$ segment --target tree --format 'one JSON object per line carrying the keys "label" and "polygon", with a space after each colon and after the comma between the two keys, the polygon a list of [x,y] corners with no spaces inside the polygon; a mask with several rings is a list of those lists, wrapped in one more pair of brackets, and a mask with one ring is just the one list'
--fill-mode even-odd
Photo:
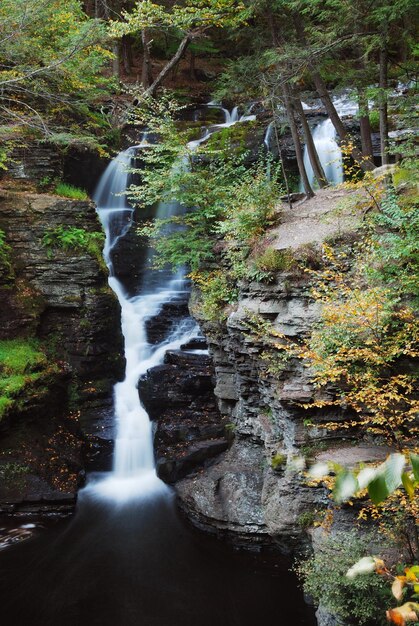
{"label": "tree", "polygon": [[192,41],[204,37],[209,30],[215,28],[235,28],[244,23],[251,13],[240,0],[186,0],[180,5],[173,5],[168,8],[162,3],[156,4],[148,0],[139,0],[131,12],[122,11],[123,21],[112,20],[110,28],[111,36],[118,38],[124,36],[142,33],[144,53],[148,55],[148,33],[154,30],[173,31],[179,33],[180,41],[175,53],[150,85],[149,60],[145,60],[145,64],[142,81],[145,88],[145,94],[154,96],[158,88],[164,81],[170,71],[174,69],[186,52]]}
{"label": "tree", "polygon": [[[51,139],[61,133],[91,136],[97,122],[91,109],[92,105],[105,96],[110,82],[99,73],[113,55],[102,45],[107,36],[101,21],[89,19],[83,12],[79,0],[3,0],[0,5],[1,42],[0,61],[0,124],[12,134],[24,129],[34,132],[39,136]],[[84,132],[80,133],[80,119],[85,121]]]}

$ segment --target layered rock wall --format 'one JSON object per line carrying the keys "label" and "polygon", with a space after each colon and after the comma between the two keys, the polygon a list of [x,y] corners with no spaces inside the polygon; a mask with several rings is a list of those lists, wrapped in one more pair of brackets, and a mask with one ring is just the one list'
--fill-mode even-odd
{"label": "layered rock wall", "polygon": [[82,449],[85,443],[79,424],[79,416],[86,411],[88,405],[94,405],[109,397],[112,383],[122,372],[122,343],[119,327],[119,306],[107,283],[107,272],[100,257],[82,248],[62,249],[43,245],[45,233],[58,226],[65,228],[75,227],[90,232],[101,230],[92,202],[66,199],[51,195],[15,191],[3,188],[0,192],[0,228],[5,234],[7,262],[0,280],[0,340],[35,338],[55,368],[41,386],[36,384],[22,392],[1,420],[2,436],[0,443],[0,470],[5,477],[0,495],[3,510],[41,510],[54,503],[59,507],[73,506],[83,468]]}

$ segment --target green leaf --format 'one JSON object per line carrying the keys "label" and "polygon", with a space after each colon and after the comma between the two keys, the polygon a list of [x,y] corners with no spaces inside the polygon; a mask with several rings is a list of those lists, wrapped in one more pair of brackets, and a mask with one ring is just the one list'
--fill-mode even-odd
{"label": "green leaf", "polygon": [[412,453],[410,455],[410,459],[412,466],[414,477],[416,481],[419,481],[419,455]]}
{"label": "green leaf", "polygon": [[405,463],[405,459],[404,455],[398,453],[396,454],[391,454],[384,464],[384,472],[385,480],[387,487],[389,493],[391,493],[399,487],[402,480],[402,473]]}
{"label": "green leaf", "polygon": [[372,501],[376,506],[385,500],[389,494],[389,492],[384,474],[381,474],[369,483],[368,488],[368,493]]}
{"label": "green leaf", "polygon": [[414,495],[415,490],[415,486],[413,482],[405,471],[402,475],[402,483],[410,499],[412,499]]}

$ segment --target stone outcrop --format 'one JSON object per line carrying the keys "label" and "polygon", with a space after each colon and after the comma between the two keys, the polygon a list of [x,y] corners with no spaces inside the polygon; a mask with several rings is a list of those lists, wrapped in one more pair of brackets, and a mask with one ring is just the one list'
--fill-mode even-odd
{"label": "stone outcrop", "polygon": [[[291,553],[312,542],[307,530],[331,504],[324,487],[310,488],[298,468],[303,457],[309,465],[317,459],[341,458],[346,465],[352,466],[361,461],[384,459],[389,449],[362,444],[342,429],[326,431],[318,426],[349,416],[329,409],[304,409],[301,405],[312,401],[315,392],[309,371],[297,360],[288,358],[272,363],[269,341],[263,331],[255,329],[252,320],[256,317],[262,324],[268,322],[274,330],[293,340],[304,340],[319,317],[319,305],[311,298],[309,276],[294,263],[285,271],[278,272],[273,283],[243,282],[238,303],[223,323],[213,323],[201,318],[198,293],[192,297],[190,306],[206,337],[215,368],[215,393],[221,413],[229,423],[231,442],[229,450],[221,454],[205,471],[186,476],[176,484],[180,506],[194,525],[211,533],[220,534],[236,544],[249,546],[271,542],[284,553]],[[293,256],[316,269],[321,259],[319,244],[324,236],[338,238],[345,247],[354,239],[358,222],[351,214],[325,227],[324,218],[336,203],[333,191],[327,190],[310,204],[302,203],[283,215],[281,224],[272,236],[274,244],[280,250],[293,249]],[[353,524],[353,511],[348,509],[343,512]],[[311,224],[309,232],[302,229],[302,222]]]}
{"label": "stone outcrop", "polygon": [[168,483],[173,483],[199,468],[209,465],[210,460],[228,448],[225,426],[225,422],[218,410],[214,393],[214,372],[211,358],[200,351],[196,352],[189,346],[199,344],[190,344],[179,350],[171,350],[166,353],[164,364],[151,369],[138,385],[142,402],[154,423],[154,442],[157,470],[160,477]]}
{"label": "stone outcrop", "polygon": [[201,321],[215,365],[216,377],[215,391],[221,413],[228,419],[234,439],[229,450],[201,475],[187,477],[176,485],[181,506],[191,520],[198,526],[212,532],[222,533],[235,543],[243,545],[276,542],[284,552],[290,552],[305,539],[302,518],[307,511],[316,509],[324,499],[323,491],[305,487],[288,461],[299,454],[300,447],[309,446],[309,436],[303,424],[304,415],[297,403],[309,400],[313,392],[307,372],[295,363],[285,363],[283,371],[278,375],[269,374],[264,354],[267,348],[262,339],[252,334],[247,323],[252,312],[273,323],[276,329],[291,337],[306,333],[317,317],[318,309],[307,294],[307,281],[301,276],[297,279],[289,272],[278,275],[276,284],[251,283],[243,286],[237,310],[230,315],[224,328]]}
{"label": "stone outcrop", "polygon": [[[109,404],[111,385],[122,373],[122,341],[119,329],[119,306],[107,283],[107,273],[100,256],[79,248],[68,250],[43,246],[44,235],[55,226],[82,228],[90,232],[101,230],[91,201],[76,201],[52,195],[13,191],[3,188],[0,192],[0,229],[5,232],[9,267],[0,279],[0,339],[36,338],[56,368],[42,385],[34,385],[33,392],[13,406],[2,421],[3,432],[0,447],[0,470],[8,475],[0,495],[5,510],[40,510],[50,507],[61,509],[74,506],[76,492],[83,475],[82,447],[86,448],[86,440],[81,431],[79,417],[89,406],[91,421],[95,421]],[[93,448],[99,445],[94,428],[87,428]]]}

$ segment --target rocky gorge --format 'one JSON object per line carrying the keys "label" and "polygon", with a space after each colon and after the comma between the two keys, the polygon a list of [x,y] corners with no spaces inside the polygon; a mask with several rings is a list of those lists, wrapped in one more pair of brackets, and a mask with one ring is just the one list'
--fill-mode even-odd
{"label": "rocky gorge", "polygon": [[[312,400],[315,392],[310,371],[294,360],[285,361],[274,375],[268,368],[269,341],[252,329],[252,318],[268,323],[285,337],[304,340],[319,319],[319,307],[310,294],[310,277],[301,270],[301,265],[316,267],[322,263],[321,245],[325,240],[344,245],[358,239],[359,217],[350,211],[335,211],[344,193],[330,189],[319,192],[314,201],[294,203],[291,207],[279,206],[279,224],[270,235],[276,250],[298,262],[278,271],[270,281],[242,281],[237,304],[229,306],[222,321],[209,321],[202,315],[199,292],[195,288],[189,301],[169,302],[146,324],[148,342],[156,346],[173,326],[192,315],[203,333],[175,350],[167,350],[163,364],[149,370],[139,381],[139,396],[153,423],[156,466],[159,477],[174,487],[181,512],[192,526],[240,549],[262,554],[267,549],[290,558],[306,550],[322,551],[324,532],[319,522],[329,519],[329,529],[336,533],[351,527],[358,512],[348,506],[337,512],[325,486],[310,486],[298,463],[343,458],[346,466],[384,459],[389,450],[362,441],[339,430],[329,433],[319,427],[337,419],[334,411],[301,408]],[[45,395],[29,394],[2,422],[1,462],[8,477],[7,487],[0,495],[2,513],[72,513],[78,488],[84,483],[85,470],[109,470],[113,435],[110,397],[112,384],[122,375],[118,301],[107,286],[107,272],[100,257],[82,248],[67,250],[45,244],[45,234],[62,225],[94,233],[100,230],[93,202],[77,201],[35,192],[25,177],[16,191],[15,183],[5,183],[0,195],[0,228],[10,249],[10,263],[2,284],[1,339],[36,338],[57,369],[52,372]],[[144,262],[144,240],[133,228],[114,245],[113,264],[128,293],[135,293]],[[317,617],[320,626],[338,623],[321,607]],[[142,221],[138,211],[133,218],[134,224]]]}
{"label": "rocky gorge", "polygon": [[[13,181],[2,186],[0,197],[0,229],[4,232],[7,255],[7,266],[1,277],[0,294],[2,305],[0,313],[1,324],[0,337],[6,346],[12,341],[35,341],[45,355],[45,372],[36,384],[29,384],[16,394],[1,420],[0,466],[4,476],[0,497],[2,512],[28,512],[73,511],[78,488],[84,479],[85,454],[89,447],[93,450],[97,442],[90,429],[91,441],[82,430],[79,419],[81,406],[92,409],[92,421],[106,410],[113,382],[121,373],[121,337],[118,328],[119,311],[117,303],[107,284],[107,274],[100,257],[93,254],[82,248],[68,250],[43,245],[45,235],[57,227],[80,229],[84,232],[97,232],[99,228],[94,205],[89,201],[71,200],[48,194],[36,193],[26,181],[17,188]],[[29,362],[25,370],[30,377]]]}

